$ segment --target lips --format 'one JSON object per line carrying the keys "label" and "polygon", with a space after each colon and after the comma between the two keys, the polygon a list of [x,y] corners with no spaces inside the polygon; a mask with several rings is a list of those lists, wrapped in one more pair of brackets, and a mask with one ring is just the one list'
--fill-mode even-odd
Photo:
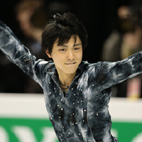
{"label": "lips", "polygon": [[72,62],[74,63],[64,63],[67,65],[72,65],[76,63],[77,62]]}

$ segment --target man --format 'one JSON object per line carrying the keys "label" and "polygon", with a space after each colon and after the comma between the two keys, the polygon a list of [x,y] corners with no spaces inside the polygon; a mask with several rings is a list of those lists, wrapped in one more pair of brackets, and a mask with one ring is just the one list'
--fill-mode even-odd
{"label": "man", "polygon": [[43,49],[48,56],[48,57],[52,59],[51,61],[45,61],[41,59],[37,60],[35,56],[31,55],[28,49],[22,45],[12,32],[6,25],[1,22],[0,25],[0,48],[7,57],[38,83],[39,83],[43,90],[45,98],[45,102],[49,117],[52,123],[57,136],[60,142],[117,142],[117,139],[112,136],[110,132],[111,126],[111,118],[108,109],[108,104],[110,99],[111,93],[111,87],[116,84],[121,82],[142,72],[142,51],[136,54],[131,56],[124,60],[112,63],[108,62],[100,62],[91,64],[86,61],[82,61],[83,50],[87,45],[87,33],[83,25],[76,17],[76,16],[70,13],[65,13],[62,15],[58,14],[54,15],[53,19],[49,21],[43,32],[42,37],[42,45]]}

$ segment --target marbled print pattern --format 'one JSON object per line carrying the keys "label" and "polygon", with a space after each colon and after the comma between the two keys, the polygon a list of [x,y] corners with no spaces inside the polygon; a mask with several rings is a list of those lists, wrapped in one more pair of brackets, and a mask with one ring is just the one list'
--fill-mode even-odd
{"label": "marbled print pattern", "polygon": [[41,59],[37,60],[35,56],[32,55],[26,47],[24,47],[9,28],[4,24],[0,21],[0,48],[3,53],[14,63],[18,66],[26,73],[38,83],[43,89],[45,100],[45,102],[48,113],[56,134],[60,142],[117,142],[117,139],[112,136],[110,132],[111,126],[111,118],[108,109],[108,104],[110,99],[111,93],[111,87],[116,84],[121,82],[142,72],[142,52],[137,53],[131,56],[124,60],[116,62],[100,62],[92,64],[83,61],[79,66],[77,74],[69,88],[65,98],[60,86],[57,73],[55,67],[54,63],[50,61],[48,62]]}

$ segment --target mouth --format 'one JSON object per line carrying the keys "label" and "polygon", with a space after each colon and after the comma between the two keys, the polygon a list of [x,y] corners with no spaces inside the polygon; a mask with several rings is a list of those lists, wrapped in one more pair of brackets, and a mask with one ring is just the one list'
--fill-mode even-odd
{"label": "mouth", "polygon": [[77,63],[75,62],[71,63],[65,63],[65,65],[73,65]]}

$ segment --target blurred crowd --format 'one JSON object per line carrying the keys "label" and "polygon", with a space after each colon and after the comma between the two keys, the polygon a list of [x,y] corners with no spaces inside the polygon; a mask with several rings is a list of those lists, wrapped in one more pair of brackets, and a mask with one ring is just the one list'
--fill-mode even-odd
{"label": "blurred crowd", "polygon": [[[99,49],[100,53],[99,56],[101,57],[98,60],[113,62],[124,59],[133,54],[139,51],[141,51],[142,47],[142,4],[141,0],[134,0],[130,4],[118,5],[116,12],[116,18],[114,22],[114,28],[109,32],[107,34],[106,38],[104,38],[101,49]],[[35,55],[37,58],[41,58],[47,60],[46,57],[42,51],[41,46],[41,35],[42,31],[48,20],[51,16],[57,12],[62,13],[69,11],[73,12],[78,15],[78,17],[82,20],[85,25],[89,25],[87,20],[84,19],[92,16],[80,12],[75,2],[73,6],[69,2],[63,1],[52,1],[47,3],[43,0],[21,0],[15,5],[14,10],[15,17],[19,27],[22,33],[20,40],[24,45],[30,49],[31,53]],[[20,70],[17,66],[13,65],[0,51],[0,75],[1,73],[0,81],[0,92],[23,93],[42,93],[41,87]],[[112,90],[113,92],[112,97],[123,97],[138,98],[142,97],[142,75],[140,75],[113,87]],[[80,6],[80,8],[85,9],[85,7]],[[87,50],[85,54],[90,54]],[[76,7],[76,11],[72,9]],[[5,80],[5,73],[7,76]],[[113,23],[109,20],[110,24]],[[92,29],[88,32],[91,33]],[[97,52],[93,54],[98,54]],[[102,34],[104,33],[98,32]]]}
{"label": "blurred crowd", "polygon": [[[41,37],[42,31],[47,22],[50,17],[50,15],[52,15],[57,12],[62,13],[69,10],[68,6],[66,3],[56,2],[52,2],[47,6],[45,2],[41,0],[22,0],[17,3],[14,8],[14,13],[20,29],[21,30],[23,35],[20,39],[20,40],[25,46],[29,48],[30,52],[38,58],[36,59],[43,59],[47,60],[46,56],[42,50],[41,45]],[[0,75],[1,73],[0,82],[0,92],[17,93],[42,93],[42,90],[40,86],[34,81],[25,74],[16,66],[7,59],[1,51],[0,53]]]}
{"label": "blurred crowd", "polygon": [[[127,6],[123,5],[118,8],[117,11],[118,18],[117,27],[118,28],[114,29],[107,39],[105,40],[102,52],[102,60],[105,61],[113,62],[117,61],[122,60],[133,54],[142,50],[142,3],[134,3],[133,5]],[[122,83],[112,87],[113,92],[112,96],[117,97],[126,97],[136,99],[142,97],[142,75],[139,75],[131,79],[129,79],[123,82]]]}

